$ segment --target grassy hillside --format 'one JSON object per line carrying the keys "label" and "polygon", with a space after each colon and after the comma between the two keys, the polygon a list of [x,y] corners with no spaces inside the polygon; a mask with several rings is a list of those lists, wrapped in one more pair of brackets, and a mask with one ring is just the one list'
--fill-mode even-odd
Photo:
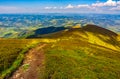
{"label": "grassy hillside", "polygon": [[106,47],[107,48],[113,49],[114,50],[118,50],[120,46],[120,41],[119,43],[120,39],[119,41],[119,35],[118,35],[115,33],[106,29],[102,28],[98,26],[92,25],[87,25],[81,28],[67,28],[62,31],[58,32],[54,32],[50,34],[46,34],[42,35],[41,34],[36,36],[36,38],[40,38],[38,37],[44,38],[48,38],[52,39],[50,38],[56,39],[60,39],[60,38],[68,40],[74,39],[75,41],[78,40],[85,41],[89,43],[97,45]]}
{"label": "grassy hillside", "polygon": [[57,33],[55,33],[42,36],[44,37],[57,40],[57,41],[58,42],[49,44],[46,50],[46,62],[45,79],[119,79],[120,77],[120,61],[119,63],[120,57],[119,45],[119,40],[115,39],[119,36],[117,34],[106,29],[98,27],[99,26],[89,25],[88,25],[82,28],[72,29],[65,30]]}
{"label": "grassy hillside", "polygon": [[[49,30],[50,34],[45,33],[45,34],[42,33],[40,29],[35,32],[36,33],[32,38],[34,37],[34,39],[33,39],[16,40],[20,42],[16,43],[23,46],[19,49],[23,50],[26,48],[25,45],[29,45],[30,46],[39,42],[45,44],[45,47],[43,48],[42,49],[39,45],[38,48],[40,47],[42,52],[45,56],[43,60],[46,60],[40,63],[44,63],[44,71],[41,71],[41,69],[39,67],[35,69],[38,69],[38,74],[34,75],[36,79],[36,76],[39,76],[38,79],[120,79],[120,42],[119,35],[113,32],[103,28],[93,25],[86,25],[86,26],[79,28],[70,28],[60,29],[54,30],[57,28],[55,28],[51,30],[45,28],[45,30]],[[15,53],[15,54],[14,58],[8,56],[8,58],[6,58],[2,61],[7,61],[7,59],[12,59],[12,63],[13,62],[17,59],[15,57],[17,57],[19,56],[18,52],[21,53],[18,51],[16,51],[13,49],[18,47],[20,47],[15,44],[12,48],[8,45],[5,46],[5,47],[9,46],[8,47],[11,51],[15,51],[10,53],[10,55],[14,55],[12,54]],[[13,45],[16,41],[12,40],[14,41],[5,42],[5,43]],[[24,44],[20,44],[21,42],[25,42]],[[6,52],[6,48],[4,51]],[[41,52],[37,52],[35,53],[39,53]],[[27,74],[25,75],[29,75],[31,74]],[[31,68],[26,67],[29,69]],[[3,53],[2,53],[3,55],[5,54]],[[0,58],[1,60],[2,58],[2,57]],[[3,65],[5,64],[3,63],[2,63]],[[3,70],[2,70],[2,71],[6,72]],[[28,37],[29,38],[32,36]],[[3,45],[2,43],[1,46]]]}
{"label": "grassy hillside", "polygon": [[99,46],[87,43],[88,42],[73,40],[61,40],[54,44],[51,44],[48,46],[45,55],[46,53],[46,66],[45,75],[45,79],[119,79],[120,77],[120,61],[119,63],[120,57],[120,52],[118,51],[116,51]]}
{"label": "grassy hillside", "polygon": [[18,67],[21,63],[24,57],[24,53],[28,51],[29,49],[30,48],[34,46],[34,45],[38,43],[38,41],[32,40],[20,39],[22,40],[14,39],[0,39],[0,77],[3,77],[7,75],[8,74],[9,74]]}

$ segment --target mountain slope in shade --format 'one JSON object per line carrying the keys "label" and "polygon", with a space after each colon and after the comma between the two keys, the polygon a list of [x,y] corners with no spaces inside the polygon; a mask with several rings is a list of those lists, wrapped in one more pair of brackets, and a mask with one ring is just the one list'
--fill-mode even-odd
{"label": "mountain slope in shade", "polygon": [[117,36],[117,34],[111,31],[101,27],[95,25],[89,24],[84,27],[82,29],[89,32],[94,32],[96,34],[101,34],[106,36],[115,37]]}
{"label": "mountain slope in shade", "polygon": [[49,27],[45,28],[42,28],[35,30],[33,35],[26,37],[29,38],[34,38],[39,37],[39,35],[49,34],[52,33],[64,30],[67,28],[64,27]]}

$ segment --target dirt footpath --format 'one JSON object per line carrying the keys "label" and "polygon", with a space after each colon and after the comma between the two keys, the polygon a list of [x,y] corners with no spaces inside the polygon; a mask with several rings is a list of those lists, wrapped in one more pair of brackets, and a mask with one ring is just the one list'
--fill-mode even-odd
{"label": "dirt footpath", "polygon": [[31,49],[28,53],[27,52],[25,58],[23,62],[22,66],[20,66],[18,70],[13,73],[12,77],[8,78],[11,79],[43,79],[44,71],[45,67],[44,63],[45,65],[45,57],[43,49],[44,46],[45,48],[46,44],[41,44],[35,48]]}

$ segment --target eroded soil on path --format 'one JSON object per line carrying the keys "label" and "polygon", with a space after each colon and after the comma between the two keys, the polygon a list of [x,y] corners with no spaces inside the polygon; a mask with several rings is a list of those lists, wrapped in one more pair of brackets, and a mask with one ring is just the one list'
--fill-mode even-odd
{"label": "eroded soil on path", "polygon": [[44,63],[45,65],[45,57],[43,47],[47,46],[45,45],[47,44],[41,44],[35,48],[31,49],[28,53],[27,52],[25,58],[22,65],[20,66],[18,70],[13,73],[13,75],[8,79],[43,79],[43,76],[45,67]]}

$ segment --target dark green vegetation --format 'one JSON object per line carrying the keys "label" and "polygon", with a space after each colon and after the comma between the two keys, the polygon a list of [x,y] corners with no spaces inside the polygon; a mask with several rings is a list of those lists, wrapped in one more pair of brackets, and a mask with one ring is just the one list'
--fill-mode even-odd
{"label": "dark green vegetation", "polygon": [[62,27],[48,27],[46,28],[42,28],[35,30],[33,34],[27,37],[28,38],[38,38],[36,37],[40,38],[40,35],[48,34],[53,33],[67,29],[68,28]]}
{"label": "dark green vegetation", "polygon": [[[33,35],[34,39],[29,39],[26,41],[28,42],[31,40],[36,43],[39,42],[43,42],[47,45],[44,47],[45,61],[42,63],[45,63],[45,68],[43,73],[42,74],[43,79],[120,79],[120,36],[117,34],[113,32],[103,28],[93,25],[87,25],[81,28],[65,28],[61,30],[62,29],[56,31],[57,28],[51,30],[53,31],[52,33],[50,29],[50,31],[49,34],[41,32],[41,29],[35,30],[35,35]],[[14,58],[11,56],[9,59],[13,60],[11,61],[13,62],[20,52],[18,51],[17,51],[12,53],[9,55],[17,54],[13,57],[16,57]],[[10,42],[12,43],[14,42],[9,41],[8,46],[8,48],[10,48],[9,44]],[[13,51],[12,48],[14,49],[14,47],[12,47],[11,46],[11,51]],[[38,70],[38,74],[41,74],[40,70],[39,72]],[[49,29],[45,28],[45,30],[49,30]],[[7,61],[5,57],[4,61]],[[23,43],[23,48],[25,47]],[[35,39],[36,38],[41,38],[39,39]],[[25,45],[28,44],[28,43],[25,43]],[[15,47],[19,47],[20,46],[15,46]],[[31,44],[33,43],[31,42],[29,43]],[[4,56],[4,53],[0,53],[3,54]],[[23,41],[24,42],[25,38]],[[3,45],[2,43],[1,46]]]}
{"label": "dark green vegetation", "polygon": [[21,40],[13,39],[0,39],[0,78],[4,78],[5,76],[10,74],[12,72],[18,67],[19,67],[23,60],[24,56],[25,53],[36,44],[37,44],[37,41],[31,40],[24,40],[26,39]]}

